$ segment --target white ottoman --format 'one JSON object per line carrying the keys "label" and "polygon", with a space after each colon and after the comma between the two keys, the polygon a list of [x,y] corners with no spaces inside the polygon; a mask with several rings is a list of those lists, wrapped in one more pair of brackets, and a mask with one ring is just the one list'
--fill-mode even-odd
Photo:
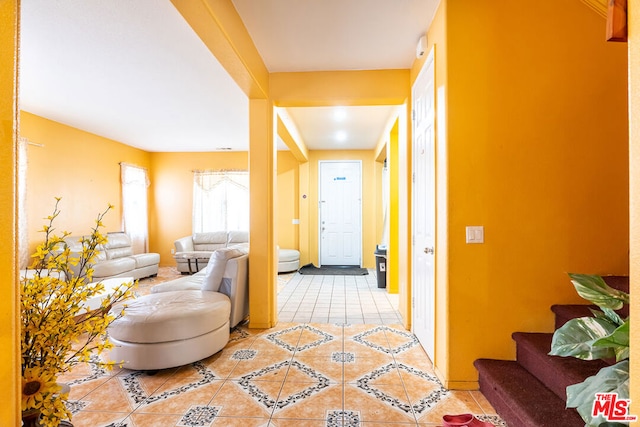
{"label": "white ottoman", "polygon": [[297,271],[299,267],[299,262],[300,254],[298,250],[290,249],[279,249],[278,260],[278,273]]}
{"label": "white ottoman", "polygon": [[197,290],[164,292],[146,295],[135,300],[128,304],[124,316],[111,324],[108,329],[110,341],[115,345],[108,357],[117,363],[123,362],[124,368],[140,370],[154,370],[180,366],[195,362],[218,352],[228,343],[230,331],[229,322],[231,306],[229,298],[222,293]]}

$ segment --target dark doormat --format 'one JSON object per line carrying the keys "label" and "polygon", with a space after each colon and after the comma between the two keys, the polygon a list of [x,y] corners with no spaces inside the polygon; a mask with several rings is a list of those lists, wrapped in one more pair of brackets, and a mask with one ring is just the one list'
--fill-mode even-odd
{"label": "dark doormat", "polygon": [[299,268],[298,272],[303,275],[365,275],[369,274],[367,269],[363,268],[347,266],[325,266],[317,267],[312,264],[307,264]]}

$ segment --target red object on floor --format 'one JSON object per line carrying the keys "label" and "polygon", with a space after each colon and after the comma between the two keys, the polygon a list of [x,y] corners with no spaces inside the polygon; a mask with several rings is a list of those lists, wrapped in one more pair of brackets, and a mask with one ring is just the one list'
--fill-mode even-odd
{"label": "red object on floor", "polygon": [[443,427],[495,427],[492,423],[486,422],[480,420],[476,418],[471,414],[462,414],[458,415],[443,415]]}

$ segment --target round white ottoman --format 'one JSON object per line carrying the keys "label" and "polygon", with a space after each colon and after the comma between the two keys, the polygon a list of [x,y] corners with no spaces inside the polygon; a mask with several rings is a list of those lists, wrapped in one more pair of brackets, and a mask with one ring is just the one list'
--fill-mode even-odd
{"label": "round white ottoman", "polygon": [[299,267],[299,262],[300,254],[298,250],[290,249],[279,249],[278,260],[278,273],[296,271]]}
{"label": "round white ottoman", "polygon": [[222,293],[197,290],[187,290],[149,294],[131,301],[125,309],[125,315],[111,324],[108,329],[109,338],[115,347],[109,352],[109,358],[117,363],[123,362],[124,368],[140,370],[155,370],[185,365],[205,358],[224,348],[228,341],[230,332],[229,323],[231,305],[228,297]]}

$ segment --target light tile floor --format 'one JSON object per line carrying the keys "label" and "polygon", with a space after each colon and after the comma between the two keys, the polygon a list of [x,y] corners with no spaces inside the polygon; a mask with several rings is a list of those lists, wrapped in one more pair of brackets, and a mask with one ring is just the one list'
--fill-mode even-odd
{"label": "light tile floor", "polygon": [[279,291],[278,298],[279,321],[286,322],[344,323],[355,324],[393,324],[402,322],[398,310],[398,294],[389,294],[385,288],[378,288],[375,270],[369,270],[369,275],[349,276],[336,276],[302,275],[295,273]]}
{"label": "light tile floor", "polygon": [[[74,427],[254,426],[269,427],[347,427],[440,426],[443,414],[471,413],[498,426],[506,426],[479,391],[451,391],[444,388],[435,375],[431,363],[414,336],[399,324],[390,322],[395,306],[385,291],[372,287],[370,278],[304,276],[296,275],[282,289],[281,321],[276,327],[266,330],[249,329],[244,325],[235,328],[228,344],[222,351],[204,360],[182,367],[158,371],[154,374],[117,368],[109,372],[88,364],[79,365],[61,380],[71,385],[70,403]],[[359,316],[349,302],[357,296],[365,304]],[[321,296],[328,291],[331,282],[331,295],[337,297],[325,308]],[[321,323],[307,321],[283,322],[285,312],[293,319],[320,318]],[[374,305],[378,308],[376,316],[367,309]],[[361,323],[374,320],[376,324]]]}

